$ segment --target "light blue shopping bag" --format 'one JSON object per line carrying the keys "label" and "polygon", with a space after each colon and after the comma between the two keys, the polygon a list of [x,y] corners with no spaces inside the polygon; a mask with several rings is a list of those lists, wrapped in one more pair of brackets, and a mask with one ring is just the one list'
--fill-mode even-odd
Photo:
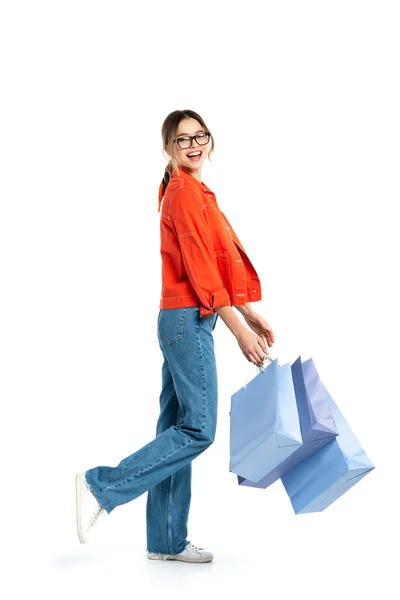
{"label": "light blue shopping bag", "polygon": [[238,475],[238,483],[243,486],[266,488],[304,460],[319,450],[335,438],[338,434],[325,388],[322,383],[312,358],[302,362],[300,356],[291,366],[292,375],[303,443],[290,455],[259,481],[255,482]]}
{"label": "light blue shopping bag", "polygon": [[258,373],[250,382],[231,396],[230,427],[230,471],[252,481],[256,482],[263,478],[297,450],[302,443],[299,419],[298,415],[293,381],[290,364],[279,366],[277,358]]}
{"label": "light blue shopping bag", "polygon": [[287,473],[281,479],[296,514],[322,511],[330,505],[375,468],[332,398],[324,386],[339,435],[324,447]]}

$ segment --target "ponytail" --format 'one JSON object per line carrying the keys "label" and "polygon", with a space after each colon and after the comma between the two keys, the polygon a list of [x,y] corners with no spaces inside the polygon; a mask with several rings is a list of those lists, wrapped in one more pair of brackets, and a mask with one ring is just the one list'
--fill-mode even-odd
{"label": "ponytail", "polygon": [[158,212],[160,212],[161,204],[163,198],[167,187],[169,183],[170,179],[172,175],[172,163],[170,160],[166,167],[163,179],[162,180],[159,187],[158,200]]}

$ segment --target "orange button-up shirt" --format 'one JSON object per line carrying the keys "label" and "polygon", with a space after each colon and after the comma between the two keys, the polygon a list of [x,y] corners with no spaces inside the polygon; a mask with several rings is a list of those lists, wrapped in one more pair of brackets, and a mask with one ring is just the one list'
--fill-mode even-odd
{"label": "orange button-up shirt", "polygon": [[191,306],[200,306],[200,317],[215,313],[215,308],[227,305],[240,305],[261,300],[261,286],[259,278],[243,247],[229,222],[218,206],[215,195],[204,183],[199,181],[183,169],[175,167],[165,193],[162,203],[161,186],[159,195],[160,227],[160,248],[162,263],[162,288],[159,308],[164,309]]}

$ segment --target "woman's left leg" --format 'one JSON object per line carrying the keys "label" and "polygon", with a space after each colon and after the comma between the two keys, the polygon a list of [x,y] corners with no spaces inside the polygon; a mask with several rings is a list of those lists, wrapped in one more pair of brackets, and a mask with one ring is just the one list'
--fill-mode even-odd
{"label": "woman's left leg", "polygon": [[[155,486],[148,491],[146,510],[147,540],[147,549],[151,551],[156,548],[172,548],[177,549],[176,553],[182,552],[187,544],[187,526],[191,497],[191,486],[192,464],[191,462],[184,467]],[[164,359],[162,370],[162,391],[160,395],[160,413],[157,424],[156,437],[173,425],[180,425],[181,413],[171,373],[166,356],[163,351]],[[170,527],[173,519],[174,528]]]}
{"label": "woman's left leg", "polygon": [[[174,426],[180,428],[185,425],[196,428],[201,420],[209,435],[214,439],[217,415],[217,377],[213,333],[218,317],[217,313],[201,319],[198,306],[184,309],[172,309],[162,314],[161,323],[161,334],[171,337],[176,331],[176,321],[182,318],[182,311],[186,312],[183,339],[176,343],[168,344],[160,340],[160,345],[164,358],[162,373],[162,391],[160,397],[160,414],[157,426],[157,436]],[[147,527],[147,551],[156,553],[178,554],[183,551],[188,543],[187,536],[187,528],[191,496],[191,484],[192,466],[191,462],[148,490],[146,517]]]}

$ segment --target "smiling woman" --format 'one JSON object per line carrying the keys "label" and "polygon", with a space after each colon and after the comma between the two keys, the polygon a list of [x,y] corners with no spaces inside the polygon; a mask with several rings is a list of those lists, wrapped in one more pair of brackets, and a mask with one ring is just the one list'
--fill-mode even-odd
{"label": "smiling woman", "polygon": [[[191,110],[184,110],[171,112],[163,123],[162,130],[163,149],[169,156],[169,161],[165,170],[165,174],[160,186],[159,195],[159,208],[174,167],[180,166],[185,169],[194,177],[201,182],[201,169],[208,156],[209,160],[214,148],[214,139],[205,122],[199,114]],[[195,157],[191,156],[195,153]]]}
{"label": "smiling woman", "polygon": [[[157,330],[158,341],[164,360],[162,367],[162,389],[159,397],[160,409],[155,439],[123,460],[115,467],[99,466],[77,475],[76,482],[78,535],[81,542],[85,543],[89,532],[100,516],[148,491],[146,515],[147,523],[147,555],[149,559],[191,562],[211,562],[213,553],[192,544],[187,538],[187,526],[191,497],[191,462],[213,443],[216,431],[218,398],[218,385],[213,333],[219,315],[232,332],[247,360],[259,365],[266,358],[267,346],[273,346],[274,335],[266,320],[255,312],[249,303],[261,300],[261,283],[245,250],[225,215],[220,211],[215,195],[201,180],[201,168],[214,149],[214,139],[203,119],[193,111],[186,110],[169,113],[162,126],[163,149],[168,155],[169,161],[159,188],[160,242],[162,281]],[[251,331],[237,318],[233,306],[242,314]],[[84,510],[86,506],[93,512],[85,518]]]}

